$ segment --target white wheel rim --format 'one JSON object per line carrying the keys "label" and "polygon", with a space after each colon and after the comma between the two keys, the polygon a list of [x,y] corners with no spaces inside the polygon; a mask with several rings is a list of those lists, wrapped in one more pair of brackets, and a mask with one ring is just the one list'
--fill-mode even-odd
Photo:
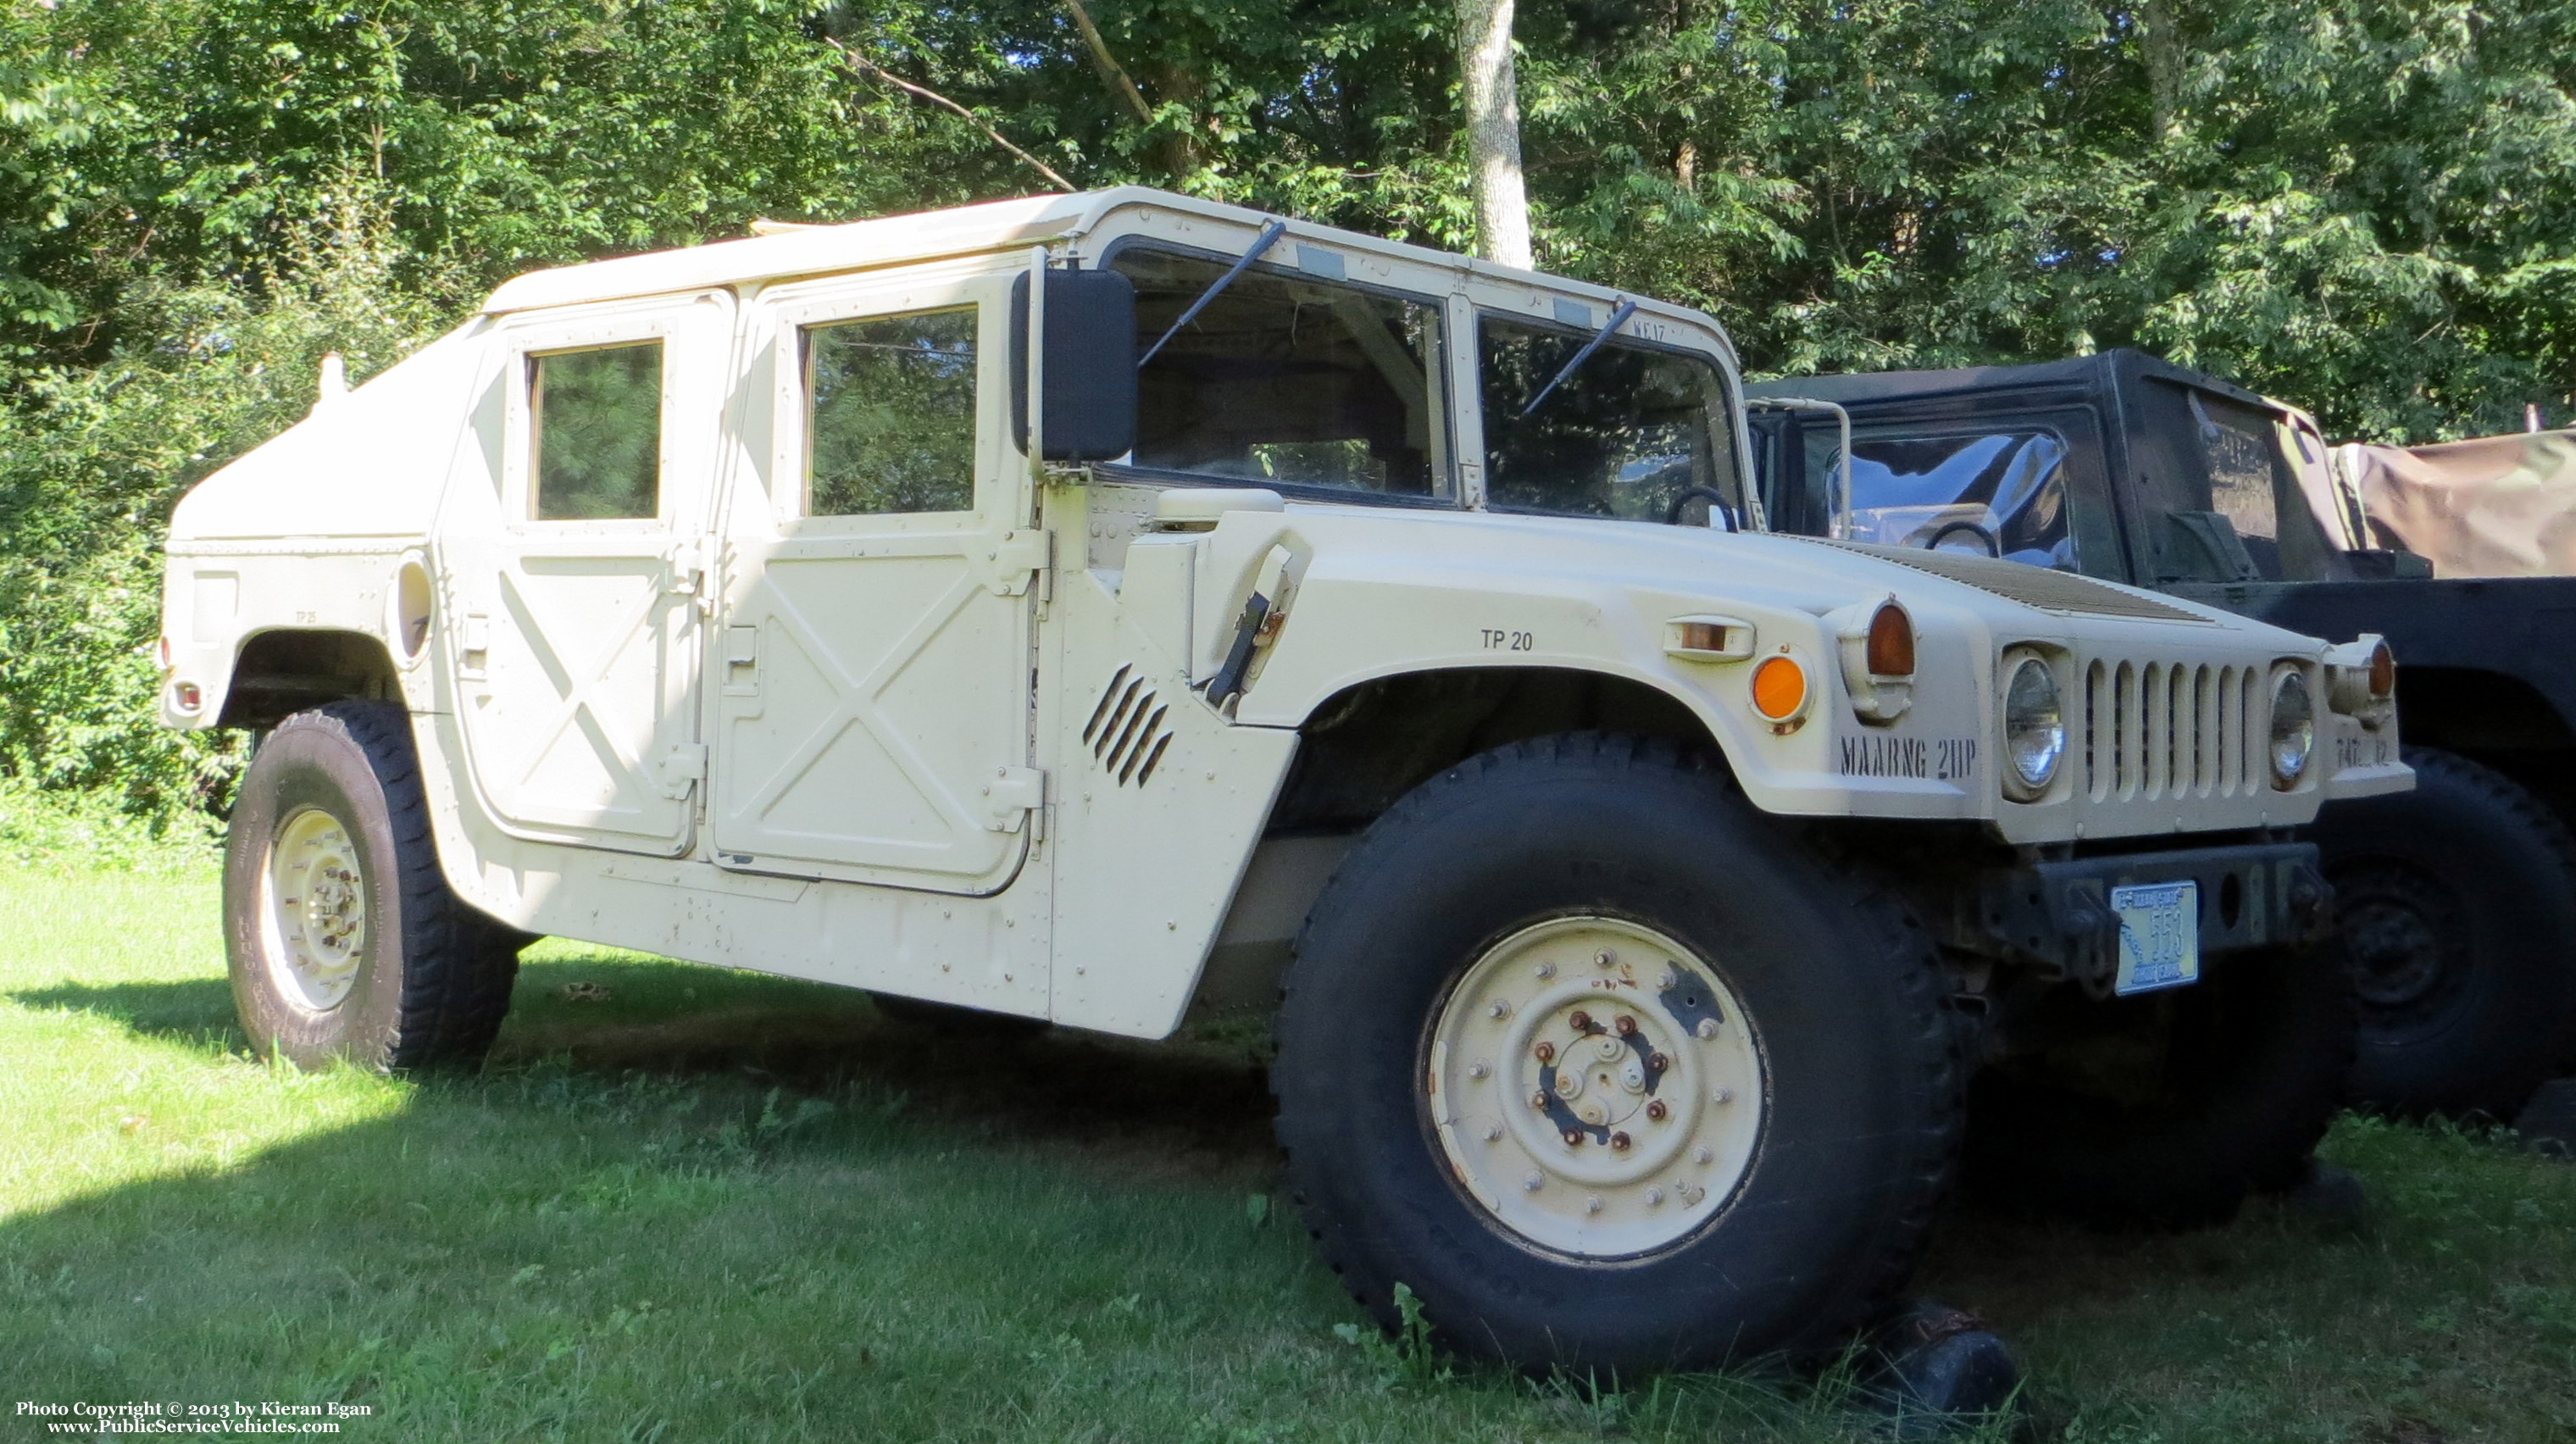
{"label": "white wheel rim", "polygon": [[1490,948],[1461,977],[1433,1026],[1425,1076],[1427,1103],[1453,1174],[1494,1221],[1529,1246],[1586,1259],[1627,1258],[1667,1248],[1693,1235],[1726,1208],[1747,1172],[1761,1133],[1765,1101],[1762,1061],[1747,1013],[1716,970],[1670,938],[1634,922],[1575,915],[1528,927]]}
{"label": "white wheel rim", "polygon": [[263,882],[266,906],[262,909],[270,969],[288,998],[312,1012],[329,1011],[349,995],[368,939],[367,888],[358,853],[347,828],[327,811],[309,806],[291,814],[271,844]]}

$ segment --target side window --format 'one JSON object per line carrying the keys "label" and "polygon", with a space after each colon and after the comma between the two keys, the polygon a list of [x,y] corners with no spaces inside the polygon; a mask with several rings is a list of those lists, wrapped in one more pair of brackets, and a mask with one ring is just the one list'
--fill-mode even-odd
{"label": "side window", "polygon": [[1681,504],[1714,492],[1739,520],[1745,515],[1726,386],[1719,370],[1702,357],[1612,339],[1568,370],[1592,338],[1587,333],[1489,317],[1481,321],[1481,388],[1489,500],[1496,507],[1662,522]]}
{"label": "side window", "polygon": [[[1855,436],[1849,539],[1899,546],[1966,551],[2047,567],[2074,569],[2076,560],[2067,511],[2067,443],[2054,432],[2035,428],[1932,436]],[[1821,468],[1816,436],[1809,434],[1810,464]],[[1827,453],[1835,443],[1828,433],[1820,442]]]}
{"label": "side window", "polygon": [[[1439,369],[1440,315],[1438,306],[1257,266],[1237,277],[1152,357],[1139,374],[1139,424],[1133,464],[1260,483],[1279,483],[1428,498],[1448,495],[1444,394]],[[1138,350],[1150,347],[1229,269],[1225,263],[1130,246],[1111,263],[1137,285]]]}
{"label": "side window", "polygon": [[529,358],[534,517],[543,520],[651,519],[659,513],[663,343],[657,341],[538,355]]}
{"label": "side window", "polygon": [[977,309],[970,307],[808,326],[802,330],[807,406],[806,515],[825,516],[967,511],[973,509],[977,428]]}
{"label": "side window", "polygon": [[2280,509],[2276,486],[2286,468],[2276,468],[2274,430],[2269,418],[2222,402],[2213,404],[2195,390],[2185,393],[2194,423],[2194,434],[2209,483],[2210,509],[2226,518],[2259,574],[2276,580],[2284,575]]}

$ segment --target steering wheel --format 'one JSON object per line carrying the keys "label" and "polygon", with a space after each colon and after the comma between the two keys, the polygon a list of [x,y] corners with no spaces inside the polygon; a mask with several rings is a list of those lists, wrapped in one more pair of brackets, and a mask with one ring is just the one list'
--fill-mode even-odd
{"label": "steering wheel", "polygon": [[1685,507],[1692,500],[1701,499],[1709,502],[1713,513],[1725,519],[1725,529],[1730,532],[1741,530],[1725,495],[1713,488],[1705,486],[1692,486],[1677,494],[1668,506],[1664,520],[1666,525],[1678,525]]}
{"label": "steering wheel", "polygon": [[1999,539],[1994,532],[1974,522],[1963,520],[1954,520],[1938,528],[1922,545],[1923,550],[1969,550],[1957,547],[1944,548],[1943,543],[1954,534],[1965,533],[1976,543],[1975,551],[1990,558],[2001,558]]}

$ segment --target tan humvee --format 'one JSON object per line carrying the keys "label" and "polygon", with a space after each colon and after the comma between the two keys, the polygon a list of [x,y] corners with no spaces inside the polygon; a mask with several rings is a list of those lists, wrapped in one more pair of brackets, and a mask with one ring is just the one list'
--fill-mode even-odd
{"label": "tan humvee", "polygon": [[[234,817],[226,902],[238,997],[263,1047],[396,1066],[480,1052],[501,1019],[517,945],[541,932],[866,988],[952,1047],[998,1046],[919,1003],[1160,1038],[1198,1006],[1279,1002],[1276,1085],[1292,1184],[1328,1254],[1382,1318],[1400,1279],[1453,1346],[1523,1362],[1632,1368],[1815,1345],[1861,1322],[1899,1285],[1958,1148],[1971,1068],[2027,1107],[1970,1130],[1970,1166],[2034,1198],[2175,1217],[2223,1209],[2305,1155],[2329,1105],[2309,1097],[2332,968],[2305,951],[2327,901],[2298,828],[2327,800],[2405,787],[2382,658],[2151,594],[2012,565],[1761,534],[1731,344],[1708,316],[1638,296],[1172,195],[1130,188],[811,229],[521,276],[464,326],[203,483],[176,512],[168,551],[166,720],[264,734]],[[2043,1065],[2088,1040],[2145,1037],[2200,1063],[2111,1101]],[[2118,1106],[2187,1141],[2182,1156],[2104,1152],[2117,1127],[2013,1122]],[[2245,1139],[2236,1093],[2278,1089],[2281,1116]]]}

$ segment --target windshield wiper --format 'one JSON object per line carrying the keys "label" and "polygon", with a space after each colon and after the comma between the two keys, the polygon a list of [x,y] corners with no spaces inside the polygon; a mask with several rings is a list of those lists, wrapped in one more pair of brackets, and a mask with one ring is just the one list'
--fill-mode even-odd
{"label": "windshield wiper", "polygon": [[1137,368],[1140,372],[1164,346],[1285,233],[1285,221],[1271,220],[1263,229],[1250,248],[1226,273],[1202,292],[1172,325],[1138,360]]}
{"label": "windshield wiper", "polygon": [[1525,419],[1535,411],[1561,383],[1567,379],[1637,311],[1634,301],[1623,300],[1614,309],[1607,323],[1542,387],[1540,391],[1513,419]]}

